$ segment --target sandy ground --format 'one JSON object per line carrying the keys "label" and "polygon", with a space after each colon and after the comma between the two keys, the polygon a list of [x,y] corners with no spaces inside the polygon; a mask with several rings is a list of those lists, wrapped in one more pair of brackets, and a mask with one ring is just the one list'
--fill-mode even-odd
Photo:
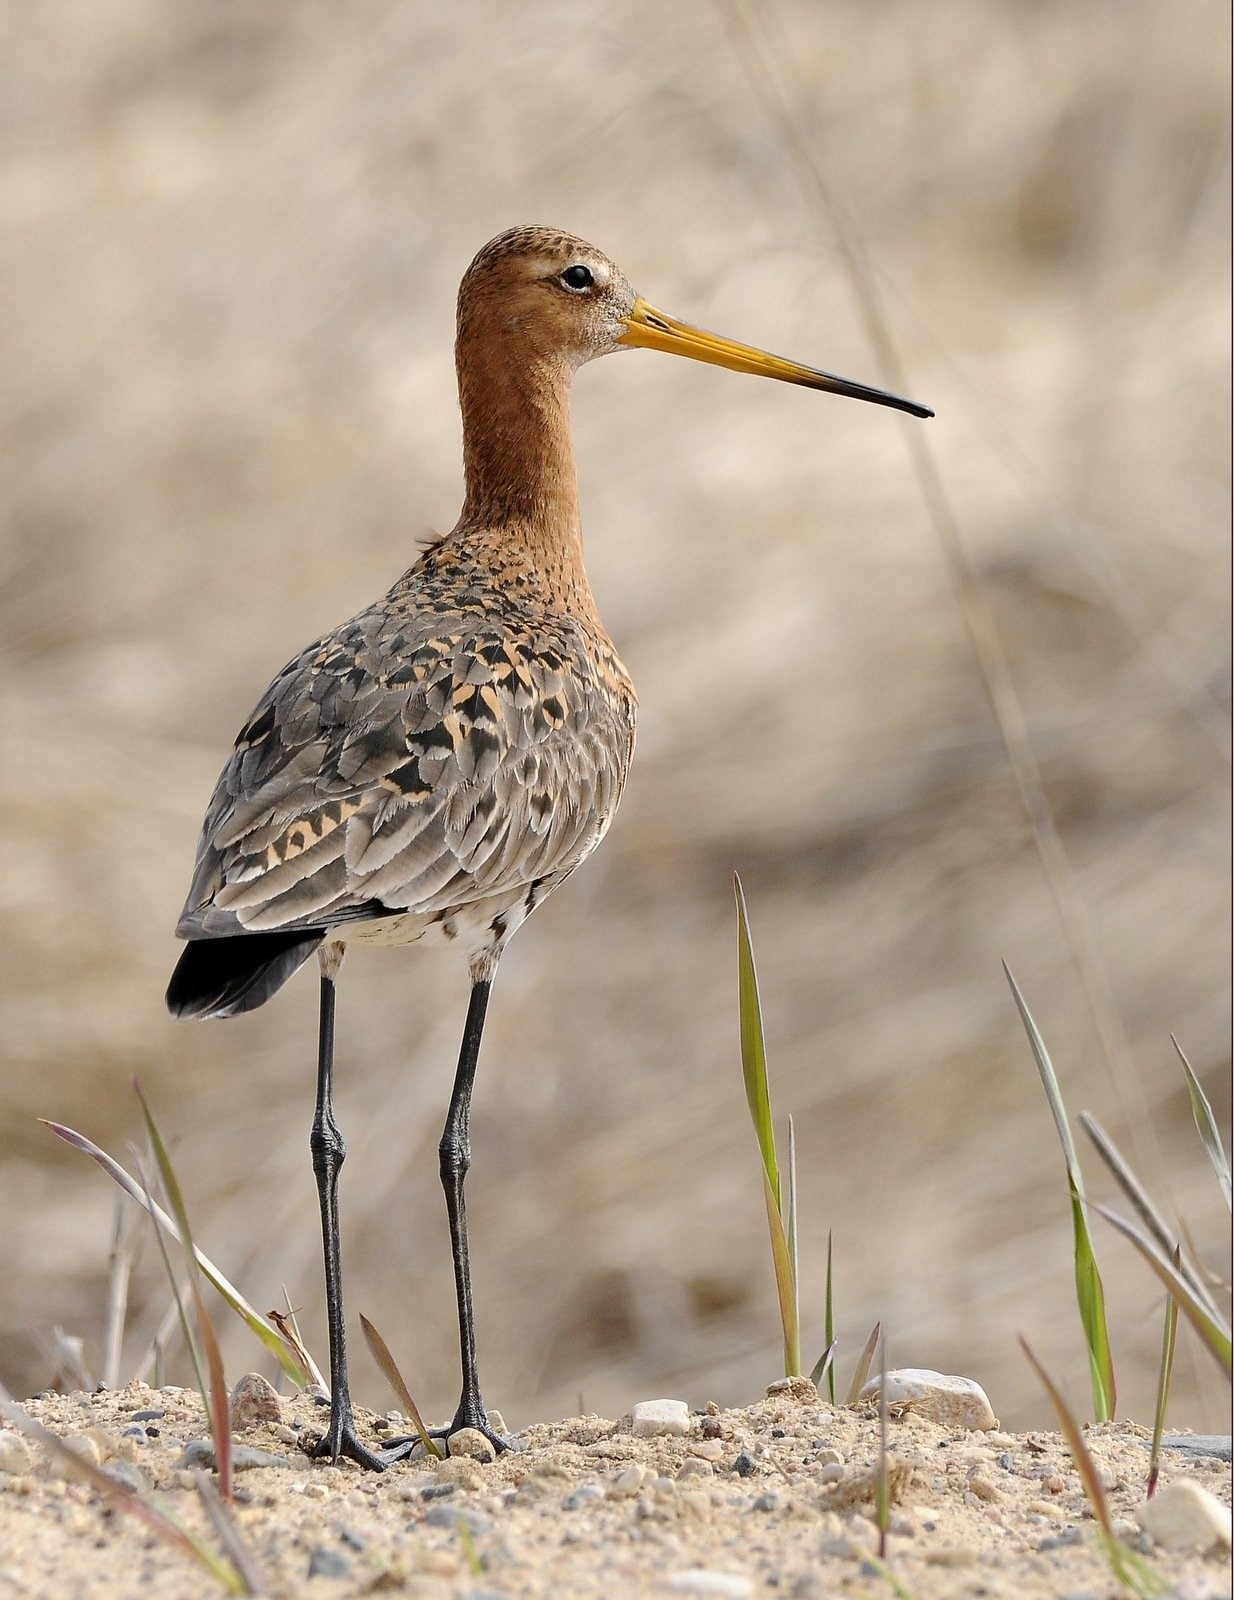
{"label": "sandy ground", "polygon": [[[796,1121],[806,1358],[819,1353],[828,1234],[845,1362],[880,1318],[897,1359],[972,1373],[1014,1430],[1049,1420],[1016,1332],[1078,1393],[1085,1384],[1062,1159],[999,961],[1009,960],[1047,1037],[1072,1110],[1092,1109],[1186,1222],[1207,1265],[1229,1262],[1228,1216],[1195,1137],[1171,1031],[1229,1118],[1229,358],[1228,7],[1216,1],[871,5],[863,0],[606,0],[605,5],[218,0],[0,0],[0,291],[9,314],[0,348],[0,1217],[0,1378],[22,1396],[54,1383],[54,1328],[84,1339],[87,1374],[103,1378],[112,1186],[37,1121],[68,1121],[122,1157],[142,1126],[130,1084],[139,1075],[174,1150],[199,1243],[263,1310],[290,1294],[312,1349],[325,1349],[320,1240],[310,1154],[317,987],[307,970],[261,1011],[225,1024],[175,1025],[162,1004],[202,808],[235,732],[273,672],[306,641],[381,594],[460,505],[459,432],[452,359],[454,293],[467,260],[499,227],[539,220],[591,237],[670,313],[871,382],[890,381],[866,337],[829,214],[760,97],[739,15],[753,22],[809,152],[867,250],[913,395],[938,412],[923,426],[1002,637],[1054,815],[1145,1103],[1116,1091],[1034,849],[898,419],[879,410],[636,351],[580,373],[574,410],[590,578],[641,697],[639,752],[610,838],[513,943],[494,992],[475,1097],[468,1204],[485,1381],[514,1425],[663,1392],[739,1405],[763,1389],[779,1340],[762,1193],[738,1059],[731,871],[742,871],[758,948],[777,1117]],[[351,1153],[340,1185],[349,1309],[395,1331],[422,1406],[444,1412],[458,1385],[453,1281],[436,1155],[467,997],[453,950],[354,951],[340,985],[337,1114]],[[1098,1233],[1123,1407],[1150,1415],[1162,1316],[1156,1285],[1128,1245]],[[144,1235],[115,1383],[138,1374],[169,1304],[162,1263]],[[1171,1419],[1211,1431],[1229,1401],[1185,1342]],[[381,1375],[356,1351],[356,1396],[381,1405]],[[252,1360],[239,1324],[222,1331],[229,1372]],[[1083,1149],[1094,1198],[1114,1193]],[[192,1381],[178,1345],[164,1375]]]}
{"label": "sandy ground", "polygon": [[[376,1478],[351,1466],[311,1463],[303,1449],[319,1432],[325,1411],[309,1395],[297,1396],[237,1437],[242,1450],[260,1453],[237,1477],[237,1523],[272,1594],[330,1597],[389,1592],[435,1600],[512,1597],[701,1595],[814,1597],[891,1595],[893,1582],[868,1559],[876,1547],[871,1472],[877,1453],[878,1418],[828,1406],[806,1382],[744,1409],[703,1408],[681,1437],[634,1438],[629,1420],[578,1417],[516,1435],[517,1450],[489,1463],[466,1458],[401,1465]],[[1066,1448],[1054,1433],[953,1432],[912,1415],[891,1423],[893,1504],[887,1569],[914,1600],[1104,1599],[1119,1592],[1094,1547],[1092,1522]],[[26,1471],[0,1474],[0,1596],[133,1596],[172,1600],[206,1593],[210,1583],[134,1519],[105,1512],[91,1488],[65,1479],[35,1448]],[[202,1521],[185,1450],[204,1433],[201,1403],[193,1392],[134,1383],[116,1392],[43,1396],[28,1409],[56,1433],[86,1437],[112,1470],[153,1490],[190,1526]],[[1176,1600],[1206,1600],[1231,1593],[1226,1559],[1170,1556],[1154,1549],[1133,1523],[1148,1458],[1145,1429],[1123,1422],[1088,1431],[1121,1533],[1146,1553]],[[1229,1465],[1214,1456],[1171,1453],[1163,1478],[1185,1472],[1229,1501]],[[371,1437],[399,1428],[399,1414],[363,1415],[363,1430]]]}

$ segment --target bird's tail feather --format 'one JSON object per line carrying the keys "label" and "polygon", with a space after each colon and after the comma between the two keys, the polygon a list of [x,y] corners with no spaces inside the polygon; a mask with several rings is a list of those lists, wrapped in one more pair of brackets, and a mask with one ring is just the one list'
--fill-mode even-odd
{"label": "bird's tail feather", "polygon": [[171,1014],[180,1019],[218,1018],[234,1016],[255,1009],[271,997],[318,947],[324,936],[321,930],[254,933],[189,941],[175,968],[165,998]]}

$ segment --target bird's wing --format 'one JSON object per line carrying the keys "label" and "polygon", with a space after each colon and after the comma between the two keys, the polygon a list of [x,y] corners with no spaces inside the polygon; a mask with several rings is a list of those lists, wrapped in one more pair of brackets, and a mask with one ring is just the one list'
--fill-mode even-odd
{"label": "bird's wing", "polygon": [[578,625],[567,618],[514,631],[483,613],[428,616],[381,603],[307,649],[278,675],[249,719],[219,780],[202,828],[194,880],[176,932],[187,938],[334,924],[404,910],[429,915],[507,894],[569,870],[598,842],[617,804],[633,741],[633,698],[598,665]]}

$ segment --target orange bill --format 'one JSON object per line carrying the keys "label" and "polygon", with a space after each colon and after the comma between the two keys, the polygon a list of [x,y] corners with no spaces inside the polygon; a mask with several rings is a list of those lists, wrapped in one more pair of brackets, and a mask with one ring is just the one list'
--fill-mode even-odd
{"label": "orange bill", "polygon": [[626,330],[618,342],[624,345],[657,350],[753,375],[763,376],[893,408],[924,419],[935,415],[929,408],[884,391],[739,343],[679,321],[659,311],[639,297],[626,319]]}

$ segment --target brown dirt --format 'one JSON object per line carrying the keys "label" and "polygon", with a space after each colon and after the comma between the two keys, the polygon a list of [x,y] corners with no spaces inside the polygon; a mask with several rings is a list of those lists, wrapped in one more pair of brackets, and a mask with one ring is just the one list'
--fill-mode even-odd
{"label": "brown dirt", "polygon": [[[877,1452],[877,1419],[826,1405],[807,1387],[746,1408],[697,1412],[686,1437],[638,1439],[624,1422],[586,1416],[525,1430],[519,1451],[487,1464],[466,1459],[399,1466],[380,1477],[308,1460],[301,1444],[319,1431],[324,1412],[307,1394],[280,1401],[280,1415],[245,1431],[237,1440],[287,1463],[239,1473],[236,1518],[273,1595],[346,1596],[382,1592],[444,1600],[448,1597],[645,1596],[718,1593],[798,1597],[891,1595],[890,1583],[862,1558],[877,1546],[868,1476]],[[1099,1600],[1118,1591],[1095,1549],[1085,1500],[1063,1443],[1053,1433],[955,1433],[912,1416],[891,1423],[896,1492],[888,1554],[890,1569],[914,1600],[1033,1600],[1064,1596]],[[211,1586],[180,1554],[154,1541],[136,1519],[107,1513],[89,1486],[63,1480],[33,1449],[29,1473],[0,1476],[0,1595],[195,1598]],[[51,1395],[29,1402],[29,1412],[61,1435],[85,1434],[156,1492],[191,1526],[203,1520],[181,1449],[204,1431],[197,1394],[133,1383],[114,1393]],[[1131,1539],[1147,1461],[1144,1429],[1123,1423],[1090,1429],[1088,1437],[1119,1523]],[[1228,1563],[1151,1552],[1150,1559],[1180,1600],[1230,1594]],[[1185,1470],[1229,1501],[1228,1468],[1201,1457]],[[399,1422],[365,1413],[361,1425],[370,1438]],[[844,1464],[838,1483],[825,1482],[829,1450]],[[157,1438],[125,1433],[143,1425]],[[138,1425],[134,1413],[159,1412]]]}

